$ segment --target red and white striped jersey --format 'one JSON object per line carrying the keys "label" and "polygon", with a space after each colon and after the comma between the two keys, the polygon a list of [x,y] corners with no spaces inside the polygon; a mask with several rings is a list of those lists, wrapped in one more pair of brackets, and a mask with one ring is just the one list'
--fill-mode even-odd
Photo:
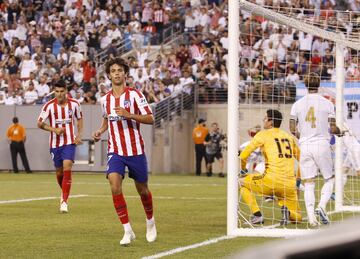
{"label": "red and white striped jersey", "polygon": [[126,87],[124,92],[118,99],[113,95],[113,91],[111,90],[104,96],[101,99],[101,104],[103,115],[108,121],[108,153],[115,153],[121,156],[129,156],[140,155],[144,153],[144,142],[140,132],[140,123],[134,120],[124,118],[117,115],[114,109],[116,107],[120,107],[125,109],[132,114],[139,114],[143,115],[152,114],[151,109],[146,99],[142,93],[136,89],[128,87]]}
{"label": "red and white striped jersey", "polygon": [[70,98],[67,99],[67,103],[63,106],[59,105],[56,98],[54,98],[46,103],[42,108],[41,112],[39,116],[38,121],[43,122],[49,119],[49,123],[51,127],[56,128],[64,127],[65,131],[64,134],[57,135],[53,132],[50,133],[50,148],[55,148],[60,147],[64,145],[74,144],[75,137],[74,124],[74,118],[79,119],[83,118],[80,104],[77,100]]}

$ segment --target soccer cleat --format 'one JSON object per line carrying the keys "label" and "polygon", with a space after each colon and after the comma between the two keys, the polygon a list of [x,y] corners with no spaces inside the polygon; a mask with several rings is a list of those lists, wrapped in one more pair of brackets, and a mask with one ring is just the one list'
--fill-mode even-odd
{"label": "soccer cleat", "polygon": [[148,220],[146,226],[147,224],[146,238],[148,242],[154,242],[156,240],[157,236],[157,233],[154,217],[152,219]]}
{"label": "soccer cleat", "polygon": [[252,215],[250,219],[250,223],[253,225],[255,225],[264,224],[264,220],[263,216],[258,216]]}
{"label": "soccer cleat", "polygon": [[280,224],[281,226],[286,225],[288,225],[290,222],[290,213],[287,207],[286,206],[282,206],[281,209],[282,219],[281,217]]}
{"label": "soccer cleat", "polygon": [[331,200],[334,201],[335,201],[335,193],[332,193],[330,197]]}
{"label": "soccer cleat", "polygon": [[316,227],[320,226],[320,223],[315,219],[311,220],[310,219],[308,223],[310,227]]}
{"label": "soccer cleat", "polygon": [[266,196],[264,199],[265,202],[273,202],[275,200],[274,196]]}
{"label": "soccer cleat", "polygon": [[222,178],[225,177],[225,174],[221,172],[220,172],[218,176]]}
{"label": "soccer cleat", "polygon": [[329,224],[329,218],[325,211],[325,210],[320,207],[319,207],[315,209],[315,214],[319,215],[320,219],[322,223],[322,224],[326,225]]}
{"label": "soccer cleat", "polygon": [[120,239],[120,245],[125,246],[126,246],[130,245],[131,241],[135,240],[136,237],[134,232],[131,230],[129,231],[124,233],[124,235],[122,239],[121,241]]}
{"label": "soccer cleat", "polygon": [[68,204],[64,201],[62,201],[60,205],[60,213],[68,213]]}

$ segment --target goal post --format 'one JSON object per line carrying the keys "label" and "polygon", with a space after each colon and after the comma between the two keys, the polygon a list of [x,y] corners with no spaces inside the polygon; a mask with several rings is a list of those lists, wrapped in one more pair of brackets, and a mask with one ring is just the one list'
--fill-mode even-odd
{"label": "goal post", "polygon": [[[280,228],[275,219],[279,214],[279,210],[268,208],[277,206],[274,201],[270,206],[261,204],[267,210],[273,224],[269,226],[256,227],[250,226],[245,227],[239,222],[248,220],[242,210],[244,206],[240,201],[237,175],[239,171],[239,164],[238,151],[240,142],[244,142],[244,133],[251,125],[241,125],[248,119],[240,120],[239,114],[243,113],[245,117],[250,113],[254,115],[254,109],[259,110],[259,116],[263,117],[267,108],[278,108],[283,112],[284,119],[282,128],[288,131],[288,116],[284,113],[289,114],[291,105],[281,98],[279,93],[272,92],[272,103],[262,103],[263,88],[271,87],[275,88],[275,82],[255,81],[254,77],[250,79],[240,78],[239,64],[243,57],[239,55],[238,42],[241,37],[239,25],[240,10],[260,17],[264,20],[272,22],[282,26],[304,32],[334,43],[335,47],[335,64],[334,68],[336,76],[335,88],[336,104],[336,122],[342,129],[344,114],[344,96],[345,78],[344,71],[346,66],[345,61],[345,49],[360,50],[360,43],[355,37],[347,37],[342,33],[327,30],[314,22],[310,23],[305,19],[301,19],[293,15],[279,12],[252,3],[244,0],[229,0],[229,24],[228,75],[229,79],[228,92],[228,150],[227,163],[228,167],[227,192],[227,234],[239,236],[287,237],[307,234],[316,231],[304,225],[298,225]],[[360,212],[360,194],[357,201],[345,204],[343,192],[343,149],[340,139],[336,137],[334,165],[335,173],[335,201],[332,205],[332,213],[352,212]],[[244,104],[239,105],[241,92],[239,92],[239,85],[249,84],[246,91],[252,91],[260,86],[259,95],[260,103],[252,103],[253,99],[247,103],[248,95]],[[354,176],[348,188],[352,192],[360,192],[357,180]],[[248,66],[249,73],[253,73],[252,62],[244,61]],[[343,220],[346,215],[341,213],[339,221]],[[255,118],[249,118],[250,123],[255,123]],[[349,199],[357,199],[357,194]],[[306,216],[305,210],[301,213]],[[262,121],[258,119],[258,125]],[[252,38],[249,34],[247,38]]]}

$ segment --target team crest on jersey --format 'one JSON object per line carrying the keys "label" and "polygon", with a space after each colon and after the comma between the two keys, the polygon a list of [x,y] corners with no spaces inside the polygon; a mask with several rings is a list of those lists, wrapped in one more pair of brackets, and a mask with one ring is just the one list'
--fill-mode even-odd
{"label": "team crest on jersey", "polygon": [[124,100],[124,108],[130,108],[131,104],[131,101],[129,100]]}

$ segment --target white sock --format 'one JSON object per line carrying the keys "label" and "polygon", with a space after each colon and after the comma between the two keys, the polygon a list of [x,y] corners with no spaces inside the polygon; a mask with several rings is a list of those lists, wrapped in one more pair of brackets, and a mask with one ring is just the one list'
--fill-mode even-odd
{"label": "white sock", "polygon": [[313,182],[305,182],[304,185],[304,196],[307,214],[308,215],[308,219],[311,221],[315,219],[315,214],[314,210],[315,202],[315,183]]}
{"label": "white sock", "polygon": [[330,178],[332,179],[325,180],[324,184],[321,190],[321,196],[319,204],[319,208],[320,207],[326,211],[326,206],[328,202],[330,199],[331,195],[333,191],[334,182],[334,178]]}
{"label": "white sock", "polygon": [[124,230],[126,232],[131,232],[132,231],[132,227],[131,227],[130,223],[125,223],[127,224],[123,224]]}
{"label": "white sock", "polygon": [[155,223],[154,215],[151,219],[147,219],[146,217],[146,223],[149,225],[151,225]]}

